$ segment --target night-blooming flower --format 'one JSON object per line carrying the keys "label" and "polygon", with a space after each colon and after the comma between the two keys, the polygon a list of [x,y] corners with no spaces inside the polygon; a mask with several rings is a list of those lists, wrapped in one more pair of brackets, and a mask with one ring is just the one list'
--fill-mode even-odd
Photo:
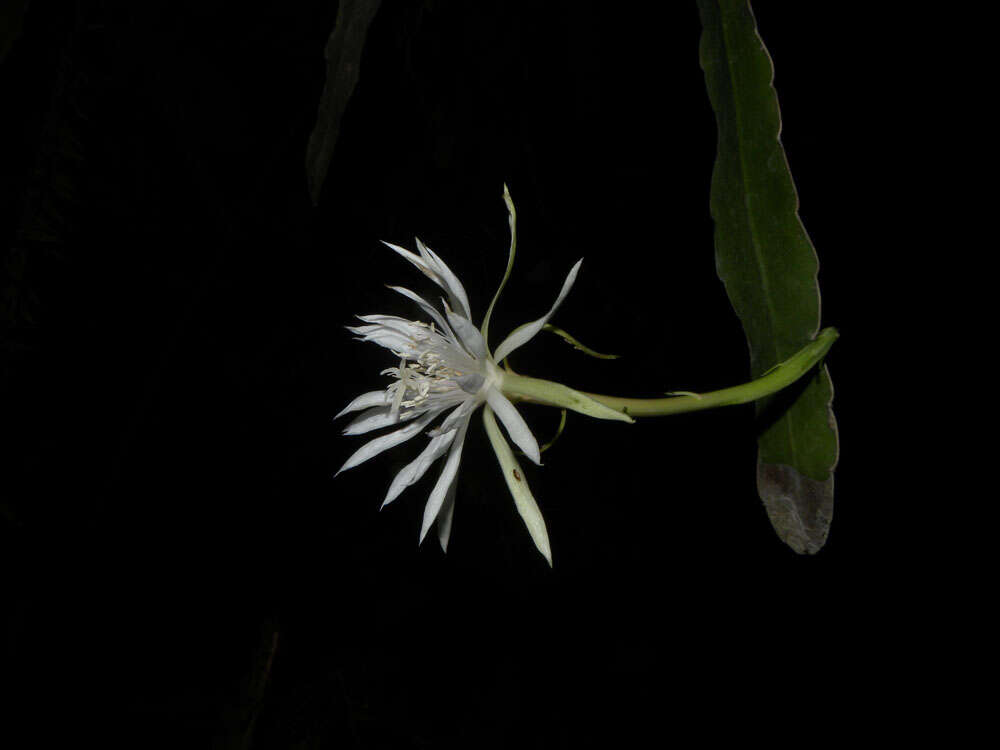
{"label": "night-blooming flower", "polygon": [[603,418],[631,421],[629,417],[602,405],[565,386],[516,375],[499,368],[498,363],[537,334],[565,299],[577,276],[582,260],[573,265],[553,306],[546,315],[513,331],[491,354],[487,342],[490,315],[511,271],[516,243],[516,214],[506,186],[503,193],[508,209],[511,241],[507,272],[488,309],[481,330],[473,324],[468,297],[461,282],[438,255],[417,239],[418,254],[389,243],[383,243],[420,270],[445,292],[441,311],[406,287],[389,287],[418,305],[426,319],[417,322],[390,315],[358,316],[364,325],[349,328],[360,340],[374,342],[393,353],[396,365],[381,371],[392,379],[388,387],[357,396],[339,415],[361,412],[344,430],[345,435],[357,435],[388,427],[396,428],[364,444],[344,463],[338,474],[406,441],[429,428],[438,417],[445,416],[439,425],[425,433],[431,438],[422,452],[396,475],[389,487],[383,507],[420,479],[435,461],[444,457],[444,465],[425,506],[420,534],[421,543],[436,520],[441,549],[447,549],[453,518],[457,475],[469,422],[475,409],[484,406],[484,424],[518,509],[538,549],[551,564],[551,554],[545,524],[512,451],[500,433],[493,415],[499,418],[511,440],[534,463],[541,464],[538,443],[509,396],[567,408]]}

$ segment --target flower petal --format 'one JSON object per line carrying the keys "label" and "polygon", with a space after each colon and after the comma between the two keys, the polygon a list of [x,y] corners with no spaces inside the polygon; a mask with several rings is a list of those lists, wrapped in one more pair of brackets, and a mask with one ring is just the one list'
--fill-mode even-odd
{"label": "flower petal", "polygon": [[428,331],[427,327],[412,321],[395,316],[381,315],[358,316],[360,320],[374,325],[357,327],[357,332],[364,335],[386,331],[395,333],[415,342],[426,338]]}
{"label": "flower petal", "polygon": [[486,360],[487,354],[485,340],[478,329],[467,319],[449,310],[447,313],[448,319],[462,346],[471,356],[480,361]]}
{"label": "flower petal", "polygon": [[448,294],[454,306],[469,318],[469,304],[465,290],[454,274],[440,258],[417,240],[420,256],[397,245],[383,241],[381,242],[418,268],[429,278]]}
{"label": "flower petal", "polygon": [[511,439],[525,454],[531,461],[540,466],[540,451],[537,441],[514,405],[496,388],[489,388],[486,401],[504,425]]}
{"label": "flower petal", "polygon": [[453,410],[442,422],[440,426],[434,430],[431,431],[427,434],[434,436],[457,429],[460,423],[476,406],[474,401],[463,399],[462,408]]}
{"label": "flower petal", "polygon": [[571,269],[554,304],[547,314],[541,318],[530,323],[521,326],[513,331],[497,348],[494,354],[494,360],[499,363],[512,352],[524,344],[541,331],[548,319],[552,316],[568,294],[576,278],[579,269],[582,263],[582,258]]}
{"label": "flower petal", "polygon": [[342,410],[334,417],[334,421],[345,414],[374,406],[387,405],[389,396],[385,389],[368,392],[359,396],[353,400]]}
{"label": "flower petal", "polygon": [[428,265],[426,261],[418,255],[400,246],[382,240],[381,242],[418,268],[427,276],[440,285],[433,270]]}
{"label": "flower petal", "polygon": [[551,549],[543,516],[527,484],[526,479],[512,450],[503,437],[494,417],[492,409],[487,405],[483,411],[483,420],[486,431],[501,467],[505,480],[513,498],[517,509],[528,529],[530,535],[540,553],[545,557],[551,567],[552,563]]}
{"label": "flower petal", "polygon": [[422,543],[430,527],[438,517],[447,496],[456,482],[458,469],[460,464],[464,442],[471,414],[468,414],[457,429],[441,474],[425,505],[419,542]]}
{"label": "flower petal", "polygon": [[[358,435],[398,423],[408,421],[428,411],[430,409],[417,407],[402,412],[397,415],[392,414],[391,404],[386,406],[370,408],[351,421],[343,430],[343,435]],[[439,413],[443,409],[439,408],[434,413]]]}
{"label": "flower petal", "polygon": [[[378,327],[385,328],[394,331],[411,338],[418,338],[426,333],[426,327],[413,321],[398,316],[390,315],[382,315],[373,314],[369,315],[358,315],[358,319],[364,322],[373,324]],[[365,330],[369,329],[361,327]]]}
{"label": "flower petal", "polygon": [[430,316],[447,335],[454,340],[456,340],[453,332],[444,317],[437,309],[418,295],[407,288],[389,285],[388,288],[392,289],[418,304],[424,312]]}
{"label": "flower petal", "polygon": [[397,473],[392,482],[382,505],[383,508],[397,498],[406,488],[419,480],[433,463],[444,454],[456,436],[458,424],[465,415],[469,413],[474,405],[471,401],[466,401],[446,417],[445,422],[455,425],[455,429],[450,429],[433,437],[424,450],[419,456]]}
{"label": "flower petal", "polygon": [[418,249],[428,266],[436,272],[444,283],[439,282],[453,299],[453,304],[467,319],[471,319],[471,310],[465,289],[457,277],[439,256],[427,246],[423,244],[419,238],[415,238]]}
{"label": "flower petal", "polygon": [[349,457],[342,467],[336,472],[335,476],[366,461],[384,451],[392,448],[410,439],[421,432],[435,417],[436,413],[428,413],[416,421],[390,433],[381,436],[365,444]]}
{"label": "flower petal", "polygon": [[383,508],[395,500],[406,488],[415,483],[424,475],[431,465],[445,453],[456,435],[455,431],[451,431],[432,438],[420,455],[397,473],[392,482],[381,507]]}
{"label": "flower petal", "polygon": [[406,336],[380,325],[371,325],[358,327],[347,327],[350,331],[358,335],[359,339],[363,341],[371,341],[395,353],[401,353],[405,355],[415,354],[417,350],[412,340]]}
{"label": "flower petal", "polygon": [[441,545],[442,551],[446,553],[450,537],[454,514],[454,509],[457,486],[457,477],[452,482],[445,497],[444,502],[438,516],[437,528],[439,544]]}

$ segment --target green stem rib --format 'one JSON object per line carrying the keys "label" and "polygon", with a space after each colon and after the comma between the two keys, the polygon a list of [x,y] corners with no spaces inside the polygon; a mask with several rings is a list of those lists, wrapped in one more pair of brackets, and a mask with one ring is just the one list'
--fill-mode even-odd
{"label": "green stem rib", "polygon": [[696,395],[675,396],[664,398],[640,399],[616,397],[590,393],[582,393],[593,400],[631,417],[662,416],[753,402],[782,390],[810,371],[821,361],[840,334],[835,328],[829,327],[819,332],[815,339],[789,358],[758,379],[741,385]]}

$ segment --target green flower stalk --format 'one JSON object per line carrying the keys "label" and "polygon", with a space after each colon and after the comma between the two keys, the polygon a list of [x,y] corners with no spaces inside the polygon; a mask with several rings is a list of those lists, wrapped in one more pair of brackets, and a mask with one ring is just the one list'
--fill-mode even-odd
{"label": "green flower stalk", "polygon": [[348,458],[337,474],[417,436],[444,414],[441,424],[425,433],[431,438],[421,454],[397,474],[391,482],[382,507],[396,499],[405,488],[417,482],[440,457],[446,460],[425,506],[419,542],[435,524],[440,545],[446,552],[451,533],[458,472],[466,435],[473,413],[482,406],[485,428],[518,511],[540,553],[552,564],[551,551],[544,520],[514,453],[496,422],[502,423],[509,438],[529,460],[540,465],[540,447],[514,403],[527,402],[552,406],[607,420],[633,423],[633,417],[663,415],[749,402],[779,391],[810,370],[824,355],[838,335],[828,328],[800,352],[753,382],[705,394],[679,394],[661,399],[632,399],[585,393],[555,382],[520,375],[498,365],[544,329],[552,329],[579,348],[596,355],[548,322],[571,290],[583,260],[573,265],[554,304],[544,316],[517,328],[491,352],[488,345],[490,317],[512,270],[516,247],[516,212],[506,185],[503,197],[508,209],[511,239],[507,269],[479,329],[471,322],[471,308],[463,285],[438,255],[417,239],[418,254],[389,243],[383,243],[420,270],[445,292],[441,311],[407,288],[389,286],[418,305],[430,322],[385,315],[358,316],[364,325],[349,328],[360,340],[373,342],[391,351],[399,365],[381,371],[393,379],[387,388],[372,391],[355,398],[337,416],[360,411],[344,430],[345,435],[362,434],[388,427],[394,429],[366,443]]}

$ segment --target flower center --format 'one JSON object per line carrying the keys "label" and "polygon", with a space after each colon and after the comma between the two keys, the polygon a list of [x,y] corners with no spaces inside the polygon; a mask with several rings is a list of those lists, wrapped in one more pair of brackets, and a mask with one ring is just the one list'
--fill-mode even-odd
{"label": "flower center", "polygon": [[474,397],[481,392],[487,379],[484,364],[472,358],[445,339],[430,325],[414,322],[418,326],[428,329],[426,336],[417,337],[418,352],[416,360],[412,361],[413,354],[396,352],[400,359],[399,366],[385,369],[381,374],[394,376],[395,380],[386,388],[391,397],[391,414],[395,417],[401,408],[416,408],[437,394],[454,394],[459,390]]}

